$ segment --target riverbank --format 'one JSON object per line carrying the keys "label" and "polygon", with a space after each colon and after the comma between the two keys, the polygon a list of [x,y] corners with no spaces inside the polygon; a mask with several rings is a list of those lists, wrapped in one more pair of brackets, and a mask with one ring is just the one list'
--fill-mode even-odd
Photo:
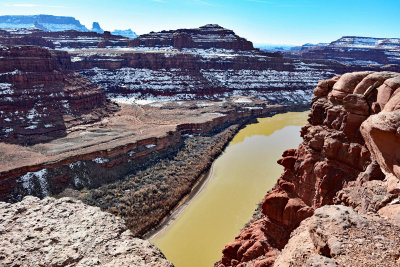
{"label": "riverbank", "polygon": [[203,189],[209,181],[210,176],[212,175],[212,171],[213,165],[209,168],[211,169],[200,175],[200,177],[193,187],[189,194],[182,198],[181,200],[174,209],[170,211],[170,214],[164,217],[158,226],[148,232],[144,235],[143,234],[143,239],[150,240],[161,234],[166,230],[168,226],[172,224],[184,210],[195,198]]}

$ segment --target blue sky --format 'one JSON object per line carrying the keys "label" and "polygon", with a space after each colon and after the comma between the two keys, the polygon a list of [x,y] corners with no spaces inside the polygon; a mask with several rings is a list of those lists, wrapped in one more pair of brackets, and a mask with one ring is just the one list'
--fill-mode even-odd
{"label": "blue sky", "polygon": [[256,43],[281,44],[297,44],[325,42],[329,42],[346,35],[354,35],[376,37],[395,37],[400,38],[400,0],[253,0],[158,0],[67,0],[0,0],[0,15],[49,14],[55,15],[74,16],[89,28],[93,21],[98,21],[105,30],[122,29],[131,28],[139,34],[162,30],[182,28],[192,28],[211,23],[216,23],[227,28],[233,29],[238,35]]}

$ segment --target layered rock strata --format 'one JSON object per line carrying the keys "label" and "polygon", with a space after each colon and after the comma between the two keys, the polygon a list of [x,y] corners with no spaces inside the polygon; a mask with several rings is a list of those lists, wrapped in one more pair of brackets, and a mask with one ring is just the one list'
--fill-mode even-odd
{"label": "layered rock strata", "polygon": [[43,200],[33,197],[27,197],[22,201],[15,204],[0,203],[0,266],[114,266],[173,266],[166,259],[160,250],[147,241],[135,238],[125,225],[124,221],[108,213],[102,212],[97,208],[85,205],[81,202],[68,198],[57,199],[47,197]]}
{"label": "layered rock strata", "polygon": [[[368,263],[367,254],[374,249],[369,246],[358,246],[360,253],[352,254],[350,248],[359,240],[361,244],[369,241],[356,238],[363,234],[356,226],[371,224],[371,231],[378,231],[381,227],[385,231],[380,249],[387,250],[386,256],[375,257],[371,264],[384,259],[387,266],[395,264],[397,252],[390,247],[398,243],[396,237],[387,235],[389,230],[397,231],[398,217],[395,213],[399,190],[398,156],[400,147],[398,136],[399,117],[397,92],[400,86],[399,80],[400,74],[391,72],[354,72],[319,82],[314,91],[315,96],[309,118],[309,122],[301,131],[303,141],[298,148],[285,151],[278,163],[284,166],[284,172],[273,189],[265,197],[262,203],[262,217],[242,230],[233,243],[228,244],[224,249],[220,266],[272,266],[277,256],[284,247],[285,256],[279,256],[276,266],[303,266],[307,260],[321,264],[342,264],[351,257],[356,267]],[[295,243],[304,238],[313,241],[302,248],[308,251],[307,257],[297,258],[302,252],[293,249]],[[338,231],[334,230],[337,221],[346,220],[348,214],[356,223],[351,223],[355,228],[338,227]],[[347,206],[350,208],[333,207],[314,211],[318,208],[335,203]],[[314,216],[293,233],[302,221],[310,216]],[[347,243],[343,241],[344,236],[351,233],[352,239]],[[336,209],[340,211],[334,215],[320,215],[327,214]],[[320,220],[326,220],[327,226],[315,226],[316,220],[318,225],[325,225]],[[335,252],[343,245],[343,253]],[[367,258],[357,260],[358,255],[363,255]],[[372,213],[371,217],[361,217],[368,213]],[[333,227],[332,233],[326,229]]]}
{"label": "layered rock strata", "polygon": [[281,53],[273,53],[263,52],[253,47],[252,43],[238,36],[232,31],[216,25],[206,25],[196,29],[183,29],[148,33],[130,41],[131,49],[113,50],[70,51],[74,63],[74,67],[78,72],[104,87],[111,97],[123,97],[170,99],[219,99],[236,94],[256,96],[272,104],[309,103],[312,97],[311,90],[319,80],[328,78],[338,74],[364,69],[373,70],[399,70],[398,65],[381,66],[384,64],[369,66],[362,64],[357,64],[357,54],[354,55],[354,62],[345,62],[333,60],[329,57],[313,58],[295,56],[283,57]]}
{"label": "layered rock strata", "polygon": [[66,69],[71,63],[67,54],[62,52],[51,52],[43,48],[27,46],[0,46],[0,142],[30,145],[51,140],[65,135],[70,128],[80,124],[98,121],[113,109],[113,105],[106,99],[103,89],[77,74]]}
{"label": "layered rock strata", "polygon": [[261,100],[266,100],[271,104],[308,104],[312,98],[311,89],[318,80],[326,78],[338,73],[347,71],[352,68],[338,63],[323,61],[303,61],[294,59],[284,58],[278,55],[265,53],[254,50],[249,51],[221,49],[205,49],[195,48],[178,50],[178,49],[133,48],[129,50],[122,50],[70,51],[74,69],[95,83],[104,87],[110,97],[123,97],[150,98],[176,100],[182,99],[191,100],[203,99],[218,100],[234,95],[258,96]]}

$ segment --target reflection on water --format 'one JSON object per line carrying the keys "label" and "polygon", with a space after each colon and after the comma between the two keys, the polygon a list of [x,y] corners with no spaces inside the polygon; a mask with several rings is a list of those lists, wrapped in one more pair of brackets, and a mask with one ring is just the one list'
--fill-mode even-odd
{"label": "reflection on water", "polygon": [[243,129],[236,135],[222,155],[214,162],[208,182],[202,190],[167,229],[151,240],[161,249],[168,259],[177,267],[200,267],[211,266],[222,257],[221,251],[225,244],[234,240],[234,236],[238,234],[243,225],[249,220],[258,202],[260,202],[267,191],[271,189],[284,169],[276,163],[285,149],[297,147],[301,141],[300,134],[300,126],[305,125],[308,112],[291,112],[267,118],[258,119],[258,123],[249,125]]}

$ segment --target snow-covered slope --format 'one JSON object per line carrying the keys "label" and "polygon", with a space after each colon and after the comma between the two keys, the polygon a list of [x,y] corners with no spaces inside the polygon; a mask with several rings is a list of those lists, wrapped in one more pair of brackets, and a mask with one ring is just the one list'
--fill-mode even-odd
{"label": "snow-covered slope", "polygon": [[47,15],[8,15],[4,16],[0,16],[0,28],[29,28],[36,27],[39,25],[42,30],[53,31],[58,31],[73,30],[87,32],[89,30],[77,20],[72,17],[57,16]]}

